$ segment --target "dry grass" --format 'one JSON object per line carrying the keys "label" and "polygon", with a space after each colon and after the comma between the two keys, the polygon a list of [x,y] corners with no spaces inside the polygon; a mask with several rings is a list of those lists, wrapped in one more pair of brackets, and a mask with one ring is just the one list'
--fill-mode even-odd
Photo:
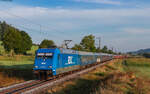
{"label": "dry grass", "polygon": [[[147,65],[149,66],[150,64],[150,59],[141,58],[139,59],[128,59],[127,61],[127,65],[124,65],[122,64],[123,60],[114,60],[110,63],[91,72],[85,75],[84,75],[77,79],[73,81],[66,82],[61,85],[57,86],[54,86],[53,89],[49,89],[47,93],[48,94],[149,94],[150,88],[150,79],[147,72],[145,76],[145,74],[143,73],[150,69]],[[134,71],[131,70],[134,69]],[[138,77],[137,75],[138,73]],[[133,66],[134,65],[136,66]],[[147,68],[149,69],[146,69]]]}
{"label": "dry grass", "polygon": [[0,87],[2,87],[18,83],[29,80],[33,79],[32,69],[34,60],[34,56],[30,56],[18,55],[13,56],[15,57],[4,56],[0,56]]}
{"label": "dry grass", "polygon": [[22,70],[18,69],[0,69],[0,87],[3,87],[18,83],[30,80],[34,79],[33,73],[32,70],[27,70],[29,69],[26,70],[24,70],[20,69]]}
{"label": "dry grass", "polygon": [[[108,69],[107,67],[111,68],[111,69],[115,70],[115,68],[109,66],[111,66],[111,62],[110,65],[105,66],[98,68],[95,70],[87,74],[80,77],[81,78],[76,79],[73,81],[66,82],[61,85],[57,86],[55,86],[51,89],[49,89],[47,93],[50,94],[82,94],[80,93],[85,94],[90,94],[90,92],[95,92],[99,87],[100,84],[101,86],[106,84],[108,80],[108,79],[112,78],[113,75],[107,75],[105,74],[106,70],[108,72],[112,72],[107,70]],[[117,61],[115,60],[116,61],[112,61],[112,63]]]}
{"label": "dry grass", "polygon": [[2,73],[0,73],[0,88],[3,87],[7,86],[18,83],[23,82],[24,82],[24,80],[20,78],[12,77],[7,76]]}

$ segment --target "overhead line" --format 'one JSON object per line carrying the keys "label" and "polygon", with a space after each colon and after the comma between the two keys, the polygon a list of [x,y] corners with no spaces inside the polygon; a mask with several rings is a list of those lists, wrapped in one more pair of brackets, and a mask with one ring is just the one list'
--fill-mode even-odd
{"label": "overhead line", "polygon": [[0,11],[1,12],[5,13],[9,15],[14,16],[18,18],[18,17],[31,23],[35,25],[37,25],[41,26],[41,24],[38,24],[31,21],[21,16],[16,15],[12,13],[10,13],[6,11]]}
{"label": "overhead line", "polygon": [[[45,32],[41,32],[38,30],[33,29],[29,28],[19,25],[17,25],[17,26],[25,29],[31,31],[36,31],[40,33],[40,34],[44,34],[48,35],[49,34]],[[6,21],[4,19],[0,17],[1,20]],[[14,24],[10,24],[10,25],[15,26]]]}
{"label": "overhead line", "polygon": [[[43,29],[47,28],[49,31],[49,27],[44,26],[38,23],[36,23],[21,16],[16,15],[12,13],[10,13],[6,11],[0,11],[1,12],[8,14],[8,15],[12,16],[23,19],[24,21],[29,22],[29,23],[34,25],[38,25],[40,29],[41,32],[43,30],[40,28],[45,27]],[[59,32],[64,33],[64,32],[59,31]]]}

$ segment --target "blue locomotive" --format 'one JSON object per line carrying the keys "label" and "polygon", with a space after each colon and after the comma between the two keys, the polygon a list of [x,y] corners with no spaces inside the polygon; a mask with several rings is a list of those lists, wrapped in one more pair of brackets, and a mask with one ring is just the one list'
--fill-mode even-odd
{"label": "blue locomotive", "polygon": [[76,70],[87,67],[88,66],[102,62],[110,60],[114,57],[113,56],[109,54],[100,53],[96,53],[86,52],[72,50],[68,49],[58,48],[52,49],[47,48],[43,49],[38,49],[36,52],[36,54],[34,66],[33,71],[34,69],[34,73],[38,78],[39,79],[47,79],[47,77],[51,76],[55,76],[61,74]]}

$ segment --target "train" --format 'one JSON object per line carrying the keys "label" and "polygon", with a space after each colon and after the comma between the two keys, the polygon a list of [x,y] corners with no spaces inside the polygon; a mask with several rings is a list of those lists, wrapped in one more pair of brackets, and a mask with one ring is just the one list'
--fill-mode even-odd
{"label": "train", "polygon": [[128,58],[130,56],[126,55],[114,55],[113,58],[116,59],[121,59]]}
{"label": "train", "polygon": [[97,64],[102,63],[106,61],[112,60],[114,57],[115,56],[111,54],[101,53],[96,53],[90,52],[78,51],[69,49],[57,48],[41,48],[43,49],[38,49],[36,52],[35,60],[34,65],[33,71],[36,78],[41,80],[42,79],[48,79],[46,78],[62,74],[73,71],[78,70],[92,66]]}

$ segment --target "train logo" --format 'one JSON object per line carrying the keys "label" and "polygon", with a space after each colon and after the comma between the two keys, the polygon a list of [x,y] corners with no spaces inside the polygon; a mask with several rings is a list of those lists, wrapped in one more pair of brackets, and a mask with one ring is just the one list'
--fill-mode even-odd
{"label": "train logo", "polygon": [[68,63],[67,61],[66,65],[70,64],[74,64],[73,60],[73,56],[68,56]]}

